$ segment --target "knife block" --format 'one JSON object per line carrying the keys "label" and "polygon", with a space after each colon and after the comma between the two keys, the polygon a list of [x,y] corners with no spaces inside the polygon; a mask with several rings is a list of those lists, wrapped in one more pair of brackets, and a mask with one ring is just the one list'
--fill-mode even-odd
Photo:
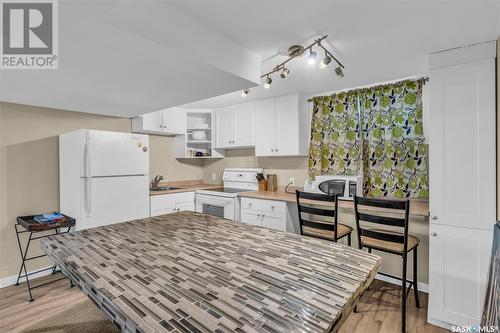
{"label": "knife block", "polygon": [[267,182],[266,180],[262,180],[258,182],[258,187],[259,191],[267,191]]}

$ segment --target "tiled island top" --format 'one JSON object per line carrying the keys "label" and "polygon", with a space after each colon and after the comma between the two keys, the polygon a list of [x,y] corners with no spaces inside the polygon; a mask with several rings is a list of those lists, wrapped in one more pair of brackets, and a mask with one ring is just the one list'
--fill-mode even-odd
{"label": "tiled island top", "polygon": [[380,267],[381,259],[377,256],[336,243],[243,224],[194,212],[182,212],[55,236],[42,240],[42,247],[56,262],[124,332],[323,332],[336,331],[351,311],[360,295],[367,287]]}

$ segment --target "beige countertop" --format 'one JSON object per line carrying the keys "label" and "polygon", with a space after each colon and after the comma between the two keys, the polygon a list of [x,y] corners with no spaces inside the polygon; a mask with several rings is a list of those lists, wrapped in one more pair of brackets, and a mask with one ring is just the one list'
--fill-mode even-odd
{"label": "beige countertop", "polygon": [[[255,191],[241,192],[239,195],[243,197],[283,201],[290,202],[296,202],[296,197],[295,193],[288,193],[281,189],[275,192],[265,191]],[[429,207],[428,200],[422,199],[410,199],[410,215],[419,216],[429,216]],[[353,201],[347,200],[339,200],[338,207],[343,208],[354,209]],[[288,191],[295,191],[295,189],[301,190],[301,188],[297,188]]]}
{"label": "beige countertop", "polygon": [[150,196],[178,193],[194,191],[198,189],[207,189],[220,187],[223,185],[206,184],[201,180],[189,180],[187,181],[161,182],[159,186],[167,186],[176,187],[177,189],[168,190],[162,191],[150,191]]}

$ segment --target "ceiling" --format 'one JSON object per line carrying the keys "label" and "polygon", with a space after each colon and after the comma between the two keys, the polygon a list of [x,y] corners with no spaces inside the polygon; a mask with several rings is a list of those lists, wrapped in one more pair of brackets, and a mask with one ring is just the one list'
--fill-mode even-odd
{"label": "ceiling", "polygon": [[55,70],[0,70],[0,100],[9,102],[100,114],[129,117],[230,92],[235,90],[257,85],[259,81],[261,58],[255,53],[178,10],[165,1],[70,1],[60,0],[59,5],[59,68]]}
{"label": "ceiling", "polygon": [[[312,95],[428,73],[428,55],[432,52],[495,39],[500,36],[500,1],[481,2],[477,1],[262,1],[146,1],[134,0],[112,1],[85,1],[59,0],[59,70],[0,70],[0,100],[10,102],[101,114],[129,117],[177,105],[199,108],[215,107],[297,92]],[[345,78],[338,80],[331,66],[324,70],[308,65],[304,57],[292,61],[289,67],[291,72],[287,81],[275,76],[271,89],[258,88],[260,74],[272,68],[286,58],[276,55],[277,49],[302,42],[327,33],[329,49],[345,64]],[[241,98],[239,91],[247,87],[254,87],[246,99]]]}
{"label": "ceiling", "polygon": [[264,59],[262,71],[269,70],[286,58],[277,57],[264,61],[276,54],[277,49],[327,33],[330,49],[345,66],[345,77],[339,81],[330,65],[325,71],[308,64],[305,57],[292,61],[289,66],[291,73],[286,81],[275,75],[271,89],[253,88],[245,100],[236,92],[186,105],[186,107],[215,107],[297,92],[309,95],[356,87],[428,73],[428,55],[433,52],[496,39],[500,36],[500,1],[329,1],[304,1],[294,2],[290,1],[260,2],[245,1],[231,2],[190,1],[176,4],[177,8],[257,53]]}

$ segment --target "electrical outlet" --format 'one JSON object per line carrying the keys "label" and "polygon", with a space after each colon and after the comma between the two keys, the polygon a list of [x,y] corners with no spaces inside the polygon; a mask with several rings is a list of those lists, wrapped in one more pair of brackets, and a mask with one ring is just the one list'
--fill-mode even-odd
{"label": "electrical outlet", "polygon": [[293,186],[295,185],[295,181],[293,177],[290,177],[289,180],[289,184]]}
{"label": "electrical outlet", "polygon": [[216,181],[216,177],[217,179],[216,174],[217,173],[212,173],[212,180],[215,181]]}

